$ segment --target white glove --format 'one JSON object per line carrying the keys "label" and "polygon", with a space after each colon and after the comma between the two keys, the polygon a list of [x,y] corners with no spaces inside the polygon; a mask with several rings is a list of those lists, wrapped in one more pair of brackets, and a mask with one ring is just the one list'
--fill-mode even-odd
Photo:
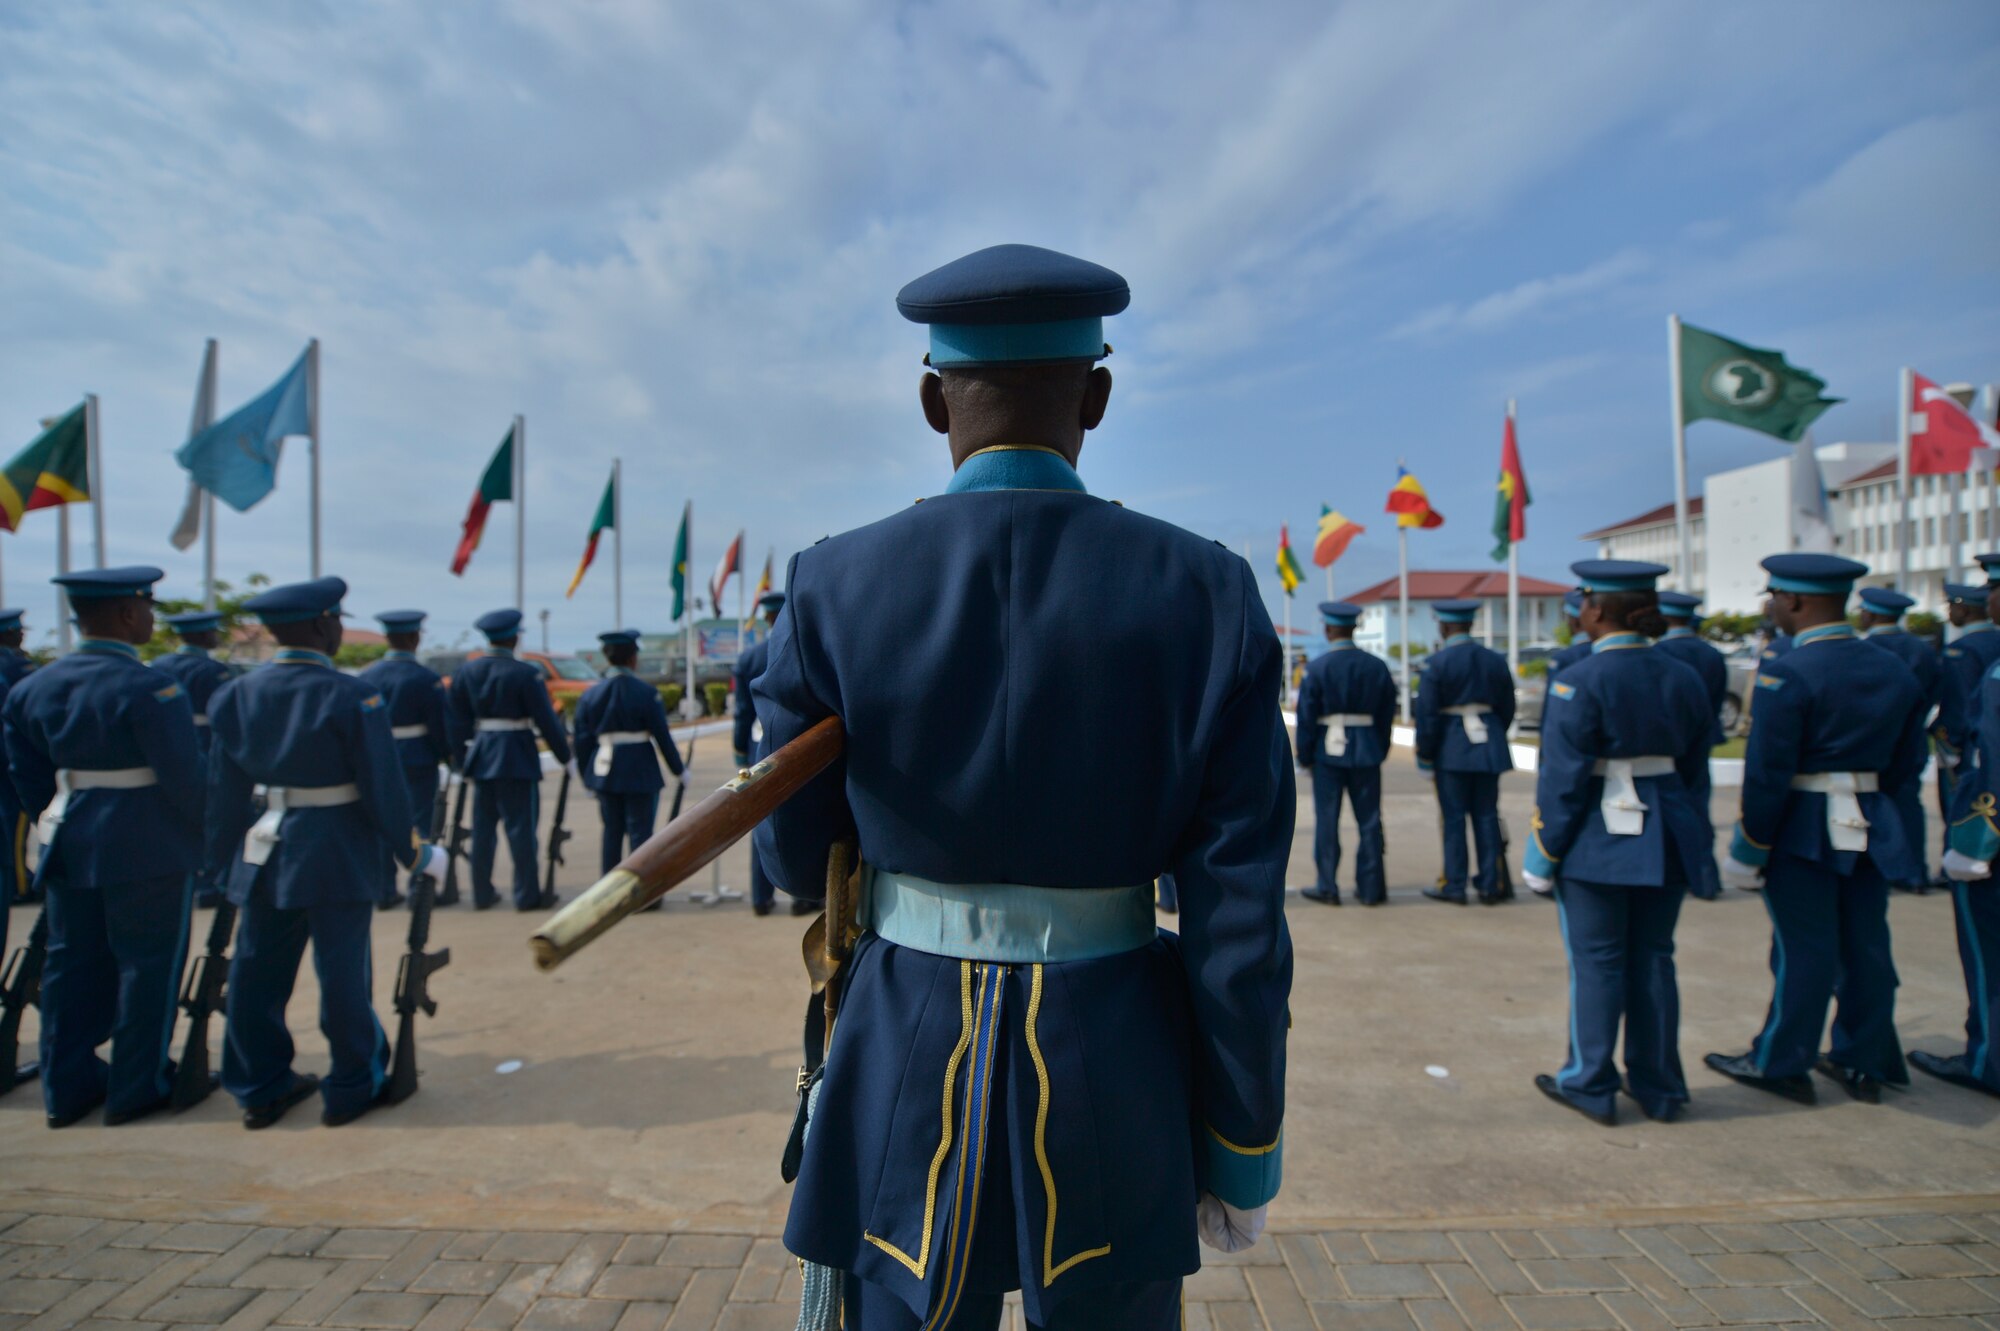
{"label": "white glove", "polygon": [[1255,1244],[1265,1227],[1268,1206],[1261,1206],[1249,1211],[1240,1210],[1205,1192],[1199,1199],[1197,1210],[1197,1225],[1201,1242],[1214,1249],[1226,1253],[1242,1251]]}
{"label": "white glove", "polygon": [[1946,876],[1957,882],[1967,882],[1985,879],[1992,873],[1990,863],[1973,859],[1956,850],[1947,850],[1942,861],[1942,869]]}
{"label": "white glove", "polygon": [[449,856],[443,847],[436,844],[425,844],[420,849],[416,863],[412,870],[413,876],[428,877],[435,879],[442,879],[448,870]]}
{"label": "white glove", "polygon": [[1552,892],[1555,884],[1553,879],[1529,873],[1524,870],[1522,874],[1522,880],[1531,891],[1538,895],[1547,895]]}
{"label": "white glove", "polygon": [[1763,871],[1759,867],[1745,864],[1733,858],[1727,858],[1720,864],[1719,875],[1724,884],[1745,891],[1761,890],[1763,883]]}
{"label": "white glove", "polygon": [[576,758],[573,755],[565,764],[565,769],[574,780],[581,781],[580,769]]}
{"label": "white glove", "polygon": [[1954,769],[1960,765],[1960,755],[1940,747],[1934,751],[1934,758],[1940,766],[1948,770]]}

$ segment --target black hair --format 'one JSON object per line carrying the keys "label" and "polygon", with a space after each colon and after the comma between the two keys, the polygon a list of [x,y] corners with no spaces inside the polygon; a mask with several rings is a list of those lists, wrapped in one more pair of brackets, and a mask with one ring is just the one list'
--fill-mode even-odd
{"label": "black hair", "polygon": [[609,663],[616,666],[628,667],[637,660],[638,648],[636,643],[617,642],[605,644],[604,655]]}
{"label": "black hair", "polygon": [[1638,632],[1655,639],[1664,636],[1670,626],[1661,612],[1656,591],[1593,592],[1588,594],[1606,620],[1616,629]]}

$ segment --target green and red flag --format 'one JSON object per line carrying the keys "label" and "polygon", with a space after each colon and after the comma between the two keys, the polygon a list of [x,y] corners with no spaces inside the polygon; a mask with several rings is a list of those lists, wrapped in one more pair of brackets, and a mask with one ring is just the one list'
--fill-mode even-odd
{"label": "green and red flag", "polygon": [[1323,503],[1317,529],[1313,557],[1316,567],[1329,567],[1342,556],[1354,538],[1365,532],[1365,528]]}
{"label": "green and red flag", "polygon": [[691,499],[685,507],[675,546],[671,585],[674,597],[671,618],[677,620],[686,613],[689,589],[691,522]]}
{"label": "green and red flag", "polygon": [[1398,527],[1434,528],[1443,525],[1444,519],[1431,505],[1426,492],[1420,481],[1404,467],[1399,465],[1397,478],[1387,498],[1385,511],[1396,515]]}
{"label": "green and red flag", "polygon": [[1823,412],[1842,400],[1824,396],[1825,381],[1805,369],[1790,365],[1781,351],[1753,347],[1691,325],[1679,325],[1678,359],[1681,377],[1679,387],[1685,421],[1714,418],[1796,443]]}
{"label": "green and red flag", "polygon": [[451,565],[453,575],[462,575],[481,540],[490,508],[495,503],[513,501],[513,489],[515,431],[511,426],[482,475],[462,526],[462,535]]}
{"label": "green and red flag", "polygon": [[26,512],[90,500],[88,453],[88,403],[84,403],[54,422],[0,470],[0,530],[17,531]]}
{"label": "green and red flag", "polygon": [[1531,499],[1518,451],[1515,421],[1511,415],[1506,418],[1492,530],[1497,542],[1490,556],[1497,562],[1505,562],[1513,544],[1523,540],[1526,534],[1525,513]]}
{"label": "green and red flag", "polygon": [[1289,543],[1288,527],[1282,523],[1277,552],[1276,563],[1285,596],[1291,596],[1303,579],[1303,571]]}
{"label": "green and red flag", "polygon": [[614,467],[592,521],[583,555],[565,595],[567,599],[573,596],[594,560],[601,533],[606,530],[615,528],[615,518],[617,503],[617,471]]}

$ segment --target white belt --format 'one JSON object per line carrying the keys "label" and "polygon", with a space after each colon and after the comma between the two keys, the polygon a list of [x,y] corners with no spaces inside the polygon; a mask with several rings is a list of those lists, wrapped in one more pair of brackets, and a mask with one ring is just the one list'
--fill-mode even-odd
{"label": "white belt", "polygon": [[1796,774],[1791,778],[1790,788],[1797,791],[1824,794],[1827,798],[1827,827],[1829,842],[1836,851],[1860,852],[1866,850],[1868,822],[1862,813],[1857,794],[1878,791],[1879,775],[1873,772],[1820,772]]}
{"label": "white belt", "polygon": [[606,731],[597,736],[598,747],[592,765],[594,774],[602,778],[610,773],[613,746],[650,743],[653,737],[648,731]]}
{"label": "white belt", "polygon": [[476,730],[480,732],[495,732],[528,731],[533,729],[534,721],[530,718],[479,718],[476,722]]}
{"label": "white belt", "polygon": [[157,774],[148,766],[122,769],[58,769],[56,773],[56,793],[37,821],[37,830],[41,845],[48,848],[66,813],[66,807],[72,792],[85,789],[137,789],[157,785]]}
{"label": "white belt", "polygon": [[1641,755],[1628,758],[1604,758],[1593,763],[1592,773],[1605,779],[1599,808],[1607,829],[1613,835],[1637,835],[1642,832],[1648,807],[1639,798],[1634,778],[1664,776],[1676,771],[1673,757],[1658,755]]}
{"label": "white belt", "polygon": [[1467,740],[1474,744],[1485,744],[1490,736],[1482,718],[1491,713],[1491,708],[1482,704],[1461,704],[1441,708],[1442,713],[1460,717]]}
{"label": "white belt", "polygon": [[193,720],[196,727],[207,727],[210,723],[207,714],[194,714]]}
{"label": "white belt", "polygon": [[1326,727],[1324,746],[1325,752],[1330,756],[1338,757],[1344,755],[1347,748],[1346,728],[1351,727],[1371,727],[1374,723],[1373,716],[1365,714],[1337,713],[1327,715],[1321,718]]}
{"label": "white belt", "polygon": [[409,725],[391,726],[392,739],[400,740],[423,738],[430,733],[427,724],[419,723]]}
{"label": "white belt", "polygon": [[266,788],[267,809],[246,835],[243,854],[245,864],[264,865],[280,839],[280,828],[286,812],[291,809],[335,807],[359,802],[361,795],[356,783],[318,787],[293,787],[271,786]]}

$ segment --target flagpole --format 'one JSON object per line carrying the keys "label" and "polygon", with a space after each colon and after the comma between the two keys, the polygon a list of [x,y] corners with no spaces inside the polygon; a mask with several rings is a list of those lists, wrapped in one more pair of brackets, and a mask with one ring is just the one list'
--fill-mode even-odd
{"label": "flagpole", "polygon": [[1913,392],[1913,369],[1905,365],[1900,372],[1898,404],[1898,462],[1897,481],[1898,503],[1896,590],[1907,594],[1910,557],[1910,505],[1909,486],[1910,464],[1910,415]]}
{"label": "flagpole", "polygon": [[1693,576],[1693,559],[1689,504],[1687,455],[1685,437],[1686,424],[1682,389],[1681,320],[1676,313],[1668,315],[1675,483],[1675,507],[1679,554],[1678,584],[1682,592],[1697,593]]}
{"label": "flagpole", "polygon": [[[190,433],[191,439],[213,423],[217,379],[218,345],[216,339],[210,338],[206,342]],[[200,515],[203,537],[203,609],[212,611],[217,608],[216,565],[215,501],[212,492],[203,489]]]}
{"label": "flagpole", "polygon": [[[65,503],[57,506],[57,575],[67,575],[71,570],[69,505]],[[59,583],[57,591],[58,633],[58,652],[66,654],[72,649],[72,629],[67,591]]]}
{"label": "flagpole", "polygon": [[319,340],[315,338],[309,341],[307,352],[307,392],[310,494],[309,502],[310,576],[315,579],[321,577],[322,531],[320,442]]}
{"label": "flagpole", "polygon": [[683,576],[683,602],[685,678],[683,713],[691,719],[694,714],[694,642],[692,632],[694,589],[692,585],[693,571],[696,565],[693,558],[691,528],[691,499],[685,507],[682,530],[688,537],[686,549],[686,570]]}
{"label": "flagpole", "polygon": [[[1519,663],[1519,591],[1518,542],[1512,541],[1510,528],[1508,551],[1508,660],[1510,672],[1518,677]],[[1507,402],[1507,419],[1510,425],[1516,423],[1517,401],[1510,397]],[[1512,513],[1510,505],[1509,522],[1511,528]]]}
{"label": "flagpole", "polygon": [[1956,476],[1946,478],[1950,488],[1950,504],[1949,517],[1950,537],[1948,561],[1948,581],[1961,582],[1962,550],[1961,516],[1964,506],[1964,493],[1969,480],[1970,468]]}
{"label": "flagpole", "polygon": [[516,524],[515,561],[515,609],[525,611],[525,432],[524,417],[518,413],[514,418],[512,456],[513,470],[512,485]]}
{"label": "flagpole", "polygon": [[1327,600],[1335,600],[1334,583],[1334,567],[1330,562],[1325,568]]}
{"label": "flagpole", "polygon": [[[1989,523],[1987,534],[1987,542],[1989,549],[2000,545],[2000,464],[1987,472],[1987,502]],[[1996,415],[2000,415],[2000,386],[1988,383],[1982,392],[1983,412],[1980,419],[1990,425],[1997,424]]]}
{"label": "flagpole", "polygon": [[614,548],[613,554],[614,604],[614,625],[623,628],[625,623],[622,611],[622,491],[621,459],[614,458],[612,471]]}
{"label": "flagpole", "polygon": [[1409,701],[1409,663],[1410,653],[1408,589],[1407,529],[1398,522],[1399,562],[1398,587],[1401,643],[1400,656],[1400,708],[1403,722],[1407,723],[1410,715]]}
{"label": "flagpole", "polygon": [[744,533],[740,531],[737,539],[738,561],[738,629],[737,652],[741,654],[747,618],[745,607],[747,576],[747,569],[742,566]]}
{"label": "flagpole", "polygon": [[106,568],[106,543],[99,432],[99,407],[97,394],[87,394],[85,400],[85,424],[87,481],[92,508],[94,568]]}

